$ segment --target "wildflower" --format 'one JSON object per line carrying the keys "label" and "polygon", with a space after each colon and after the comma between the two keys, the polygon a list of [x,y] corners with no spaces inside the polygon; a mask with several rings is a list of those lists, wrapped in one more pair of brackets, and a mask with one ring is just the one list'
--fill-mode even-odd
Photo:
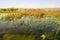
{"label": "wildflower", "polygon": [[46,36],[47,35],[43,34],[41,36],[42,40],[45,40]]}

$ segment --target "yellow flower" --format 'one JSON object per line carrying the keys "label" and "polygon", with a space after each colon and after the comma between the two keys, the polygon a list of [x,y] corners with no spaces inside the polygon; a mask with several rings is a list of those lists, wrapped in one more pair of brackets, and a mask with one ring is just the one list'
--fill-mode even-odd
{"label": "yellow flower", "polygon": [[42,39],[45,39],[46,37],[45,33],[44,35],[43,33],[41,36]]}

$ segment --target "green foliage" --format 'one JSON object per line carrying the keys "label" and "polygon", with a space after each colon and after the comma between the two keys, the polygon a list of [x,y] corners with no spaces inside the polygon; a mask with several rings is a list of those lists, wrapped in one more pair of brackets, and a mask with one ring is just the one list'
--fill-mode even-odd
{"label": "green foliage", "polygon": [[6,16],[1,19],[3,20],[4,19],[6,21],[10,21],[14,20],[14,16]]}

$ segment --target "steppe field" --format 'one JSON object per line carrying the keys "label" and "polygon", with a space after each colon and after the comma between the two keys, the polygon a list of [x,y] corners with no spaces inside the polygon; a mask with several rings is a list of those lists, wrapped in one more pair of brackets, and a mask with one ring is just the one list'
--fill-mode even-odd
{"label": "steppe field", "polygon": [[23,9],[15,8],[17,9],[13,8],[8,8],[6,9],[0,9],[0,40],[60,40],[60,8],[52,8],[48,9],[50,8],[42,9]]}

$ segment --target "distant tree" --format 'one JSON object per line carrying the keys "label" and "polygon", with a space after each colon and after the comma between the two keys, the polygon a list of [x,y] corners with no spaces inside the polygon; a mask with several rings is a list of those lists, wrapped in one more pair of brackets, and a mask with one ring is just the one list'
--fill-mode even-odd
{"label": "distant tree", "polygon": [[41,13],[40,16],[42,19],[44,17],[44,13]]}
{"label": "distant tree", "polygon": [[6,11],[6,9],[1,9],[4,11]]}

